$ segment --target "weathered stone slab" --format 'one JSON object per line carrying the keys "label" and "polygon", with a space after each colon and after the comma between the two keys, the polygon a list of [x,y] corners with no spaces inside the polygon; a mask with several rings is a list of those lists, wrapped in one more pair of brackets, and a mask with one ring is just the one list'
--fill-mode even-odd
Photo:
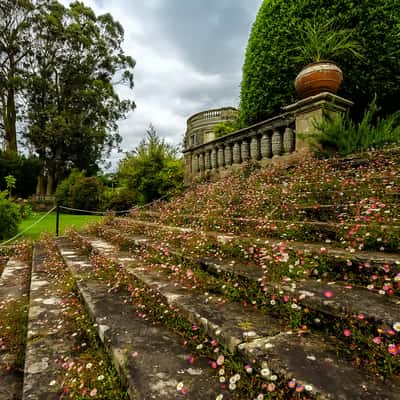
{"label": "weathered stone slab", "polygon": [[60,367],[57,361],[64,357],[73,354],[73,342],[66,340],[60,321],[60,315],[62,311],[62,299],[58,297],[54,285],[49,277],[47,272],[43,265],[43,260],[46,253],[42,246],[37,245],[34,250],[30,294],[30,303],[27,344],[25,363],[23,391],[23,400],[46,400],[59,399],[59,394],[51,382],[60,375]]}
{"label": "weathered stone slab", "polygon": [[334,349],[318,337],[311,335],[298,336],[294,334],[283,333],[272,338],[263,338],[250,343],[241,344],[239,348],[248,358],[256,360],[258,365],[265,370],[283,376],[288,380],[295,379],[297,383],[306,386],[310,386],[311,391],[322,399],[359,400],[391,400],[400,399],[399,380],[383,382],[362,373],[362,371],[355,368],[348,362],[337,357]]}
{"label": "weathered stone slab", "polygon": [[[177,399],[185,397],[192,400],[213,399],[220,393],[219,385],[212,372],[207,358],[197,358],[193,365],[189,364],[190,352],[183,345],[179,337],[165,328],[139,317],[133,305],[127,304],[129,300],[128,293],[110,292],[106,284],[94,280],[86,279],[78,283],[79,289],[86,306],[97,325],[99,335],[112,357],[117,369],[128,386],[130,399]],[[88,264],[87,258],[76,251],[69,241],[65,239],[59,239],[58,244],[60,251],[72,273],[79,279],[81,273],[85,271],[86,267],[82,268],[82,264]],[[176,388],[181,381],[187,392],[185,396]],[[101,244],[105,252],[111,248],[105,244],[94,241],[93,246]],[[230,396],[225,394],[224,399]]]}
{"label": "weathered stone slab", "polygon": [[[240,304],[226,303],[221,306],[220,301],[214,301],[205,295],[170,282],[161,272],[143,268],[139,265],[133,266],[134,258],[128,260],[125,255],[123,260],[119,260],[125,264],[127,269],[150,288],[157,290],[171,306],[178,308],[183,315],[206,328],[210,335],[232,350],[236,350],[247,362],[258,365],[260,370],[270,368],[270,374],[276,374],[285,380],[296,379],[297,382],[306,386],[310,392],[322,399],[358,400],[369,399],[395,400],[400,399],[399,380],[383,382],[354,367],[350,363],[336,355],[336,348],[319,336],[309,334],[302,336],[284,329],[280,323],[256,311],[250,312],[242,308]],[[110,249],[109,244],[104,244],[100,239],[90,243],[100,252],[102,248]],[[118,253],[116,247],[114,253],[108,253],[118,260]],[[261,326],[263,317],[265,327]]]}
{"label": "weathered stone slab", "polygon": [[[18,260],[10,259],[7,263],[0,278],[0,308],[4,307],[10,302],[23,299],[28,296],[29,287],[28,280],[30,272],[30,266]],[[21,398],[22,390],[22,373],[9,366],[13,365],[15,354],[10,353],[9,349],[0,349],[0,400],[16,400]],[[1,340],[1,331],[0,338]]]}
{"label": "weathered stone slab", "polygon": [[[383,324],[387,328],[391,328],[395,322],[400,321],[400,314],[399,299],[393,299],[368,290],[364,288],[354,286],[335,283],[326,283],[309,279],[311,280],[294,281],[290,281],[286,284],[270,283],[268,285],[277,289],[281,289],[292,296],[295,296],[299,304],[335,317],[350,317],[362,315],[366,318]],[[256,267],[252,268],[236,262],[222,261],[210,257],[204,258],[199,261],[204,268],[215,274],[229,273],[256,282],[262,277],[262,270]],[[325,295],[329,292],[329,298]]]}

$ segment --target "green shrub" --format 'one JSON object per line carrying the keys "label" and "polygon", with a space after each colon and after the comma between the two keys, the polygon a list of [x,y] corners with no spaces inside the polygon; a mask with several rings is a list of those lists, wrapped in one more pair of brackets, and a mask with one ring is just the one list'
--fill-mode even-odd
{"label": "green shrub", "polygon": [[118,178],[120,185],[125,187],[136,194],[136,199],[139,204],[145,204],[160,198],[165,198],[183,191],[184,165],[183,160],[178,155],[178,150],[159,137],[151,125],[147,132],[147,136],[131,153],[127,153],[126,157],[120,162],[118,173]]}
{"label": "green shrub", "polygon": [[239,126],[237,121],[230,121],[228,122],[221,122],[214,126],[213,131],[215,135],[215,139],[216,138],[222,137],[239,129]]}
{"label": "green shrub", "polygon": [[86,177],[84,172],[80,172],[75,170],[71,172],[68,178],[61,182],[58,186],[55,195],[56,203],[63,206],[77,209],[94,211],[99,209],[101,205],[101,198],[103,190],[103,187],[100,181],[97,177]]}
{"label": "green shrub", "polygon": [[17,233],[18,229],[18,225],[21,219],[19,207],[11,201],[7,199],[8,192],[4,191],[0,193],[0,240],[8,239]]}
{"label": "green shrub", "polygon": [[137,194],[134,192],[124,187],[119,187],[121,188],[111,189],[105,190],[103,194],[103,210],[123,211],[131,209],[137,201]]}
{"label": "green shrub", "polygon": [[351,114],[359,120],[376,93],[379,93],[379,106],[387,116],[399,109],[400,99],[400,73],[400,59],[399,55],[400,43],[400,8],[397,0],[360,0],[356,2],[341,0],[334,1],[328,0],[264,0],[261,6],[251,32],[245,58],[241,88],[240,118],[242,126],[249,125],[260,121],[280,112],[281,107],[295,102],[294,79],[304,65],[292,61],[294,51],[300,44],[301,35],[307,23],[315,21],[321,25],[330,21],[338,29],[351,29],[354,41],[360,44],[360,52],[363,57],[359,58],[348,52],[339,56],[336,60],[344,72],[344,81],[339,94],[356,102]]}
{"label": "green shrub", "polygon": [[353,121],[348,115],[337,115],[333,118],[328,117],[318,124],[315,125],[316,131],[312,136],[312,140],[316,146],[317,150],[321,155],[326,156],[335,153],[342,155],[350,154],[354,152],[380,148],[388,144],[400,143],[400,112],[395,113],[385,118],[375,118],[379,110],[374,99],[365,113],[362,121],[358,123]]}

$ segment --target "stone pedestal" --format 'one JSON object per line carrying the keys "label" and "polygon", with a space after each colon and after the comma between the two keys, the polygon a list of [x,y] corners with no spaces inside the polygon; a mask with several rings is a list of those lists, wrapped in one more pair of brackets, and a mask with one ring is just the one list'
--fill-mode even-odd
{"label": "stone pedestal", "polygon": [[338,114],[347,112],[354,104],[352,101],[346,99],[328,92],[324,92],[317,95],[306,98],[283,108],[287,112],[291,112],[295,114],[296,134],[296,151],[307,149],[309,146],[307,142],[307,135],[311,135],[315,129],[315,125],[319,123],[324,117],[329,116],[333,117]]}

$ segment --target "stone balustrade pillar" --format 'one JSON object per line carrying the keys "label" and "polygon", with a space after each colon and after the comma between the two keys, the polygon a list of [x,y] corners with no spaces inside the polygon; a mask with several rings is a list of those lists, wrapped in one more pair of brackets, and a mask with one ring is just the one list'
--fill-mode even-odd
{"label": "stone balustrade pillar", "polygon": [[250,146],[248,141],[243,139],[241,149],[242,161],[244,162],[250,159]]}
{"label": "stone balustrade pillar", "polygon": [[225,163],[224,152],[224,148],[225,147],[221,146],[219,147],[218,148],[218,168],[222,168],[223,167]]}
{"label": "stone balustrade pillar", "polygon": [[288,127],[287,127],[284,132],[283,137],[283,144],[284,152],[287,153],[293,153],[295,150],[296,144],[295,146],[296,137],[295,139],[295,134],[292,128]]}
{"label": "stone balustrade pillar", "polygon": [[283,152],[283,145],[282,136],[279,130],[275,129],[273,132],[272,139],[272,152],[273,156],[280,156]]}
{"label": "stone balustrade pillar", "polygon": [[250,158],[256,161],[260,159],[260,142],[258,137],[257,136],[253,136],[250,143]]}
{"label": "stone balustrade pillar", "polygon": [[210,170],[211,168],[211,153],[208,149],[206,152],[205,161],[205,168],[206,170]]}
{"label": "stone balustrade pillar", "polygon": [[241,146],[239,142],[235,142],[233,148],[233,163],[236,164],[240,164],[242,160],[241,159]]}
{"label": "stone balustrade pillar", "polygon": [[216,170],[218,165],[217,162],[217,149],[215,148],[214,147],[211,151],[211,168],[214,170]]}
{"label": "stone balustrade pillar", "polygon": [[200,172],[204,172],[205,168],[205,153],[200,153],[199,158],[199,170]]}
{"label": "stone balustrade pillar", "polygon": [[232,165],[233,161],[232,146],[228,144],[225,148],[225,166],[228,167]]}
{"label": "stone balustrade pillar", "polygon": [[266,132],[264,132],[261,139],[261,157],[264,159],[273,157],[272,156],[272,145],[271,136]]}

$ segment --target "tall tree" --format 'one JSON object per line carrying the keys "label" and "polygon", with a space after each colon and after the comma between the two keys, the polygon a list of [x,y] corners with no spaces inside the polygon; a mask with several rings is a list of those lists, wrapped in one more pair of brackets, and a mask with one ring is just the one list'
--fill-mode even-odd
{"label": "tall tree", "polygon": [[32,14],[33,6],[30,0],[1,0],[0,5],[0,112],[1,116],[0,127],[3,132],[7,150],[17,152],[17,99],[25,81],[24,77],[26,69],[24,62],[30,50],[30,29],[32,21]]}
{"label": "tall tree", "polygon": [[39,155],[45,162],[47,171],[51,181],[61,179],[67,170],[73,167],[91,172],[95,170],[102,157],[122,141],[118,131],[117,121],[122,118],[136,106],[131,100],[121,100],[115,90],[115,84],[127,84],[130,88],[134,87],[132,70],[136,62],[124,53],[122,46],[124,32],[122,26],[112,18],[109,14],[98,16],[81,2],[74,2],[67,9],[56,1],[41,0],[37,5],[39,11],[35,31],[35,45],[31,64],[33,68],[27,94],[29,106],[28,117],[28,128],[24,137],[32,144]]}

